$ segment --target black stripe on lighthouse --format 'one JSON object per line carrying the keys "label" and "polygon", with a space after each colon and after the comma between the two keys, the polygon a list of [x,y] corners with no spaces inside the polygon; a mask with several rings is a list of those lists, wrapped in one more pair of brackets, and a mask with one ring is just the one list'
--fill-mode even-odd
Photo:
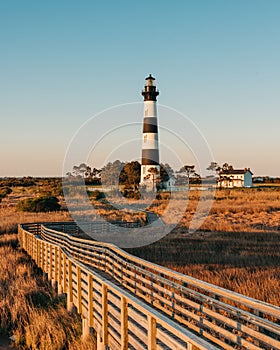
{"label": "black stripe on lighthouse", "polygon": [[157,149],[143,149],[142,152],[142,165],[159,165],[159,150]]}
{"label": "black stripe on lighthouse", "polygon": [[155,117],[146,117],[144,118],[143,127],[143,133],[158,133],[157,118]]}

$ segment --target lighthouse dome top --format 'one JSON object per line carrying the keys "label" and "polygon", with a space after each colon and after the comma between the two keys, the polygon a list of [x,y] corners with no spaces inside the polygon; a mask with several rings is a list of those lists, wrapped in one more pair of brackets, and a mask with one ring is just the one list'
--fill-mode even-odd
{"label": "lighthouse dome top", "polygon": [[151,73],[145,80],[146,80],[146,86],[153,86],[153,83],[155,79],[156,78],[152,77]]}
{"label": "lighthouse dome top", "polygon": [[148,80],[155,80],[154,76],[153,78],[151,74],[149,74],[149,76],[145,79]]}

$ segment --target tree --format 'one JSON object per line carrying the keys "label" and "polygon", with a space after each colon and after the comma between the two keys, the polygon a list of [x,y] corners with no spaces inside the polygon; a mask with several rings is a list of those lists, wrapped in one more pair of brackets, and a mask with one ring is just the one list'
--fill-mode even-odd
{"label": "tree", "polygon": [[206,170],[213,172],[214,174],[218,174],[221,169],[221,167],[216,163],[218,162],[211,162],[209,166],[208,166]]}
{"label": "tree", "polygon": [[187,178],[187,186],[189,186],[190,182],[190,177],[193,176],[199,176],[195,171],[195,165],[183,165],[185,166],[181,167],[179,171],[177,172],[179,176],[183,176],[183,177]]}
{"label": "tree", "polygon": [[120,176],[121,184],[126,186],[128,187],[132,187],[133,189],[137,189],[140,182],[141,170],[141,166],[139,162],[137,161],[133,161],[125,164],[121,172]]}
{"label": "tree", "polygon": [[137,161],[132,161],[125,164],[120,174],[120,179],[119,181],[121,185],[123,185],[122,193],[124,197],[129,198],[138,199],[142,196],[141,195],[138,188],[139,186],[140,179],[141,173],[141,166],[139,162]]}
{"label": "tree", "polygon": [[169,180],[170,178],[174,176],[174,171],[171,166],[167,163],[163,164],[162,162],[160,165],[160,180],[161,182],[165,182]]}
{"label": "tree", "polygon": [[101,170],[96,168],[92,168],[84,163],[82,163],[78,166],[73,166],[73,168],[72,172],[67,172],[66,175],[68,178],[72,178],[72,180],[74,180],[73,178],[78,178],[76,179],[83,178],[85,181],[86,185],[100,185],[101,181],[100,177],[101,171]]}
{"label": "tree", "polygon": [[160,181],[159,174],[160,176],[160,172],[157,167],[153,167],[148,169],[148,173],[145,177],[144,179],[146,180],[151,179],[153,187],[152,188],[153,192],[155,191],[156,187],[156,186]]}
{"label": "tree", "polygon": [[77,177],[81,177],[83,178],[87,177],[90,173],[91,172],[91,168],[84,163],[82,163],[78,166],[73,166],[73,175]]}
{"label": "tree", "polygon": [[125,165],[125,163],[120,161],[121,160],[117,160],[112,163],[110,162],[102,168],[101,173],[101,180],[102,184],[107,186],[111,186],[111,188],[117,187],[118,189],[120,182],[122,182],[123,181],[121,173],[122,170]]}
{"label": "tree", "polygon": [[229,163],[224,163],[222,166],[221,170],[224,172],[231,171],[233,170],[233,166],[228,164]]}

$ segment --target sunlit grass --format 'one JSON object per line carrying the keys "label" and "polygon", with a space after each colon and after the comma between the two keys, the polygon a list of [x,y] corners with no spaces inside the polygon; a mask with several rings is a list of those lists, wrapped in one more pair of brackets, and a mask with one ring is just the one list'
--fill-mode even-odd
{"label": "sunlit grass", "polygon": [[95,341],[91,337],[84,342],[81,339],[81,321],[78,315],[72,315],[68,314],[65,308],[65,301],[57,298],[57,296],[43,278],[40,271],[26,254],[16,248],[17,242],[17,235],[2,235],[0,238],[0,332],[14,336],[14,342],[18,349],[40,349],[47,350],[51,349],[62,350],[84,350],[95,349]]}

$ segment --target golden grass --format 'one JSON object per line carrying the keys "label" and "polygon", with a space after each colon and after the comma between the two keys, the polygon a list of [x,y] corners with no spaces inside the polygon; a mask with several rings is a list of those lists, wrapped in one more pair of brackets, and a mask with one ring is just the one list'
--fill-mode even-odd
{"label": "golden grass", "polygon": [[[216,191],[213,203],[206,197],[203,191],[190,191],[189,201],[184,215],[178,227],[182,231],[186,232],[195,213],[199,201],[202,200],[205,204],[209,203],[209,207],[213,204],[209,214],[200,228],[201,231],[208,231],[213,232],[217,231],[228,232],[254,232],[277,231],[280,226],[280,188],[259,188],[229,189],[224,189]],[[162,215],[164,211],[164,201],[159,201],[157,205],[151,209],[159,215]],[[178,199],[176,202],[177,207],[181,208],[184,204],[183,200]],[[169,216],[170,220],[168,223],[172,223],[172,212]],[[177,210],[174,207],[174,212]]]}
{"label": "golden grass", "polygon": [[63,211],[52,213],[37,213],[17,212],[14,207],[2,207],[0,210],[0,234],[10,233],[13,232],[13,233],[17,232],[17,225],[20,223],[45,222],[64,221],[68,221],[72,219],[67,211]]}
{"label": "golden grass", "polygon": [[16,249],[17,240],[16,235],[2,235],[0,238],[0,331],[14,335],[14,342],[18,349],[38,349],[47,350],[52,349],[87,350],[95,348],[95,344],[94,339],[90,337],[84,343],[81,339],[81,321],[79,315],[69,315],[66,310],[63,300],[57,298],[55,294],[43,278],[41,272],[23,252]]}
{"label": "golden grass", "polygon": [[161,240],[145,247],[129,249],[129,252],[142,258],[216,285],[232,290],[236,292],[280,306],[280,232],[256,232],[242,233],[234,232],[220,233],[216,232],[210,233],[179,234],[174,232],[165,237]]}
{"label": "golden grass", "polygon": [[[95,200],[92,200],[92,203],[96,211],[104,220],[111,221],[119,221],[136,222],[140,224],[140,225],[144,225],[147,219],[146,217],[146,213],[144,212],[138,211],[136,212],[130,209],[124,209],[120,210],[114,207],[114,205],[108,202],[103,200],[99,201]],[[115,202],[116,204],[120,204],[116,201]]]}
{"label": "golden grass", "polygon": [[[217,190],[211,211],[198,232],[191,234],[187,231],[194,214],[201,195],[205,196],[205,192],[197,190],[190,191],[188,206],[183,218],[171,234],[160,241],[146,247],[131,249],[132,253],[148,260],[158,263],[194,277],[276,305],[280,305],[280,286],[279,282],[280,272],[279,264],[280,260],[280,188],[259,188],[246,189],[229,189]],[[59,221],[70,220],[70,216],[67,212],[34,214],[30,213],[18,213],[12,208],[0,208],[0,232],[15,231],[18,222]],[[145,216],[136,215],[131,211],[119,211],[104,202],[93,202],[101,215],[109,220],[145,221]],[[161,215],[164,211],[169,197],[167,195],[151,204],[143,198],[136,202],[138,207],[142,209],[148,208]],[[176,204],[179,210],[184,203],[183,194],[178,193],[176,203],[173,210],[176,215]],[[117,206],[121,203],[121,199],[115,199]],[[211,200],[207,197],[203,199],[205,203]],[[28,195],[32,194],[32,189],[28,188]],[[171,224],[174,217],[171,212],[170,219]],[[17,196],[21,196],[18,190]]]}

